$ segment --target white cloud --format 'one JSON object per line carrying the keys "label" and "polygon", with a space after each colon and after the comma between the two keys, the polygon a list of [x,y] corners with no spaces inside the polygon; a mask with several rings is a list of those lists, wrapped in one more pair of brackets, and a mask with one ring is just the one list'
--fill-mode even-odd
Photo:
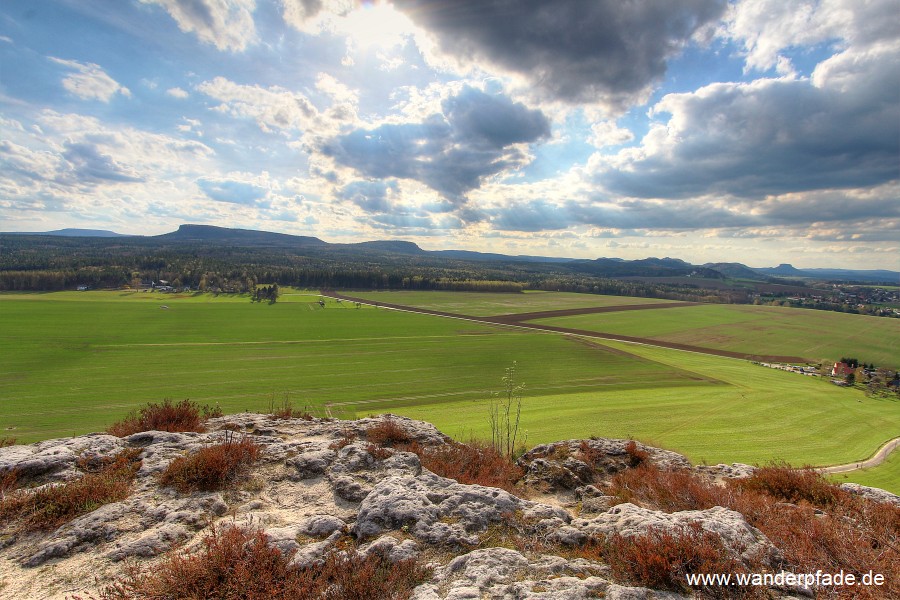
{"label": "white cloud", "polygon": [[886,40],[897,40],[900,35],[900,21],[895,0],[802,0],[787,2],[780,0],[744,0],[731,5],[721,34],[740,43],[744,49],[746,70],[766,71],[771,68],[786,69],[788,60],[782,53],[791,48],[811,47],[822,43],[836,43],[843,47],[850,45],[860,48]]}
{"label": "white cloud", "polygon": [[83,63],[76,61],[51,57],[50,60],[65,67],[74,72],[63,79],[62,83],[64,88],[72,94],[82,99],[109,102],[115,94],[120,94],[129,98],[131,94],[129,89],[121,85],[108,75],[99,65],[92,63]]}
{"label": "white cloud", "polygon": [[214,45],[218,50],[242,51],[257,40],[257,35],[253,15],[256,7],[255,0],[140,0],[146,4],[155,4],[164,8],[176,22],[181,31],[186,33],[193,32],[202,42]]}
{"label": "white cloud", "polygon": [[254,119],[262,131],[269,133],[275,130],[300,131],[306,128],[318,113],[314,105],[303,95],[278,86],[266,88],[259,86],[240,85],[221,76],[214,79],[201,83],[195,89],[223,103],[214,109],[236,117]]}
{"label": "white cloud", "polygon": [[189,93],[185,90],[178,87],[167,89],[166,94],[172,97],[179,99],[185,99],[189,97]]}

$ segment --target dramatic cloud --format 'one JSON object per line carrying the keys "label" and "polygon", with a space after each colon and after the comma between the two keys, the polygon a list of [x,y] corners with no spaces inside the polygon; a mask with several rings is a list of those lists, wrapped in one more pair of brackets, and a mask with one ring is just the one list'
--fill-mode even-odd
{"label": "dramatic cloud", "polygon": [[398,185],[396,181],[390,180],[386,181],[379,180],[375,181],[356,181],[345,186],[338,192],[338,196],[353,203],[369,213],[387,213],[392,211],[389,195],[394,195],[398,193]]}
{"label": "dramatic cloud", "polygon": [[558,0],[145,0],[122,2],[56,2],[52,11],[35,9],[33,0],[0,1],[0,129],[0,221],[22,231],[97,226],[127,232],[164,233],[185,222],[277,230],[335,241],[396,237],[439,247],[561,256],[638,258],[669,255],[702,262],[710,258],[742,261],[748,255],[811,267],[837,261],[860,268],[895,268],[900,222],[900,101],[900,27],[895,0]]}
{"label": "dramatic cloud", "polygon": [[455,203],[462,202],[467,192],[480,186],[485,178],[526,164],[529,158],[519,145],[536,141],[550,135],[549,121],[544,114],[500,95],[490,95],[470,87],[464,87],[459,93],[444,100],[441,114],[432,114],[421,123],[388,124],[369,130],[361,129],[325,142],[320,150],[341,165],[349,167],[369,178],[402,178],[420,181]]}
{"label": "dramatic cloud", "polygon": [[650,2],[559,0],[550,3],[540,0],[398,0],[395,5],[436,36],[440,49],[464,62],[488,65],[523,76],[553,97],[572,102],[602,103],[619,110],[646,96],[651,86],[659,82],[666,70],[666,60],[680,50],[699,29],[720,15],[725,5],[721,0],[670,0]]}
{"label": "dramatic cloud", "polygon": [[117,93],[130,98],[131,94],[127,87],[122,86],[108,75],[100,66],[92,63],[81,63],[77,61],[51,58],[53,62],[61,65],[74,72],[63,79],[62,83],[64,88],[70,93],[82,99],[109,102]]}
{"label": "dramatic cloud", "polygon": [[141,0],[142,3],[159,5],[165,9],[177,23],[181,31],[195,33],[201,41],[215,46],[220,50],[242,51],[257,38],[253,16],[256,5],[254,0]]}
{"label": "dramatic cloud", "polygon": [[597,171],[596,181],[612,191],[628,196],[654,198],[684,198],[715,193],[750,198],[807,190],[860,187],[879,184],[897,178],[897,161],[900,145],[896,131],[883,125],[900,121],[900,105],[893,99],[900,88],[900,71],[865,69],[839,79],[829,78],[818,87],[806,80],[761,80],[748,84],[716,83],[692,93],[668,95],[652,109],[655,114],[671,114],[669,120],[652,128],[639,149],[622,151]]}

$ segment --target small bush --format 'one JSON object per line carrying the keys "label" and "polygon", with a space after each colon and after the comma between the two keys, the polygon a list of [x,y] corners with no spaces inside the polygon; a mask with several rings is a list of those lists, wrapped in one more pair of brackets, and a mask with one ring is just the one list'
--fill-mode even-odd
{"label": "small bush", "polygon": [[386,418],[377,424],[370,427],[366,430],[366,437],[369,442],[382,446],[388,446],[392,447],[399,444],[407,444],[413,441],[409,434],[392,419]]}
{"label": "small bush", "polygon": [[634,469],[628,469],[617,474],[610,479],[608,494],[614,497],[617,503],[630,502],[669,512],[706,509],[723,503],[727,494],[725,489],[699,477],[689,470],[662,470],[648,463]]}
{"label": "small bush", "polygon": [[341,438],[329,444],[329,449],[335,450],[339,450],[353,443],[356,439],[356,435],[351,429],[345,429]]}
{"label": "small bush", "polygon": [[10,523],[15,528],[25,531],[32,531],[56,528],[80,515],[88,513],[105,504],[125,499],[129,495],[134,477],[140,466],[139,449],[128,449],[104,461],[94,470],[76,479],[59,484],[52,484],[36,490],[16,489],[15,472],[4,473],[2,485],[4,489],[0,503],[0,521]]}
{"label": "small bush", "polygon": [[179,457],[173,460],[160,476],[160,485],[173,487],[184,493],[195,491],[213,491],[222,489],[247,473],[246,469],[260,457],[263,448],[245,436],[236,442],[232,436],[228,436],[225,442],[205,447],[191,455]]}
{"label": "small bush", "polygon": [[4,437],[0,437],[0,448],[5,447],[16,445],[17,441],[17,438],[6,436]]}
{"label": "small bush", "polygon": [[[616,534],[603,543],[593,543],[586,546],[582,553],[584,557],[605,562],[610,566],[615,580],[652,588],[691,593],[692,589],[687,582],[686,575],[698,573],[743,573],[748,571],[739,560],[729,557],[729,552],[719,536],[703,529],[697,522],[669,531],[661,528],[651,527],[644,534],[626,537]],[[738,597],[754,594],[754,589],[735,588],[711,588],[699,590],[709,595],[720,597]]]}
{"label": "small bush", "polygon": [[631,440],[625,444],[624,449],[628,457],[628,465],[631,467],[637,467],[645,463],[649,458],[649,453],[643,450],[638,448],[635,440]]}
{"label": "small bush", "polygon": [[151,571],[142,573],[135,567],[122,579],[105,590],[102,596],[105,600],[125,600],[149,598],[185,598],[234,600],[303,599],[344,600],[401,600],[410,596],[412,589],[430,575],[430,571],[416,565],[414,561],[391,562],[376,552],[364,557],[353,551],[339,551],[335,548],[324,557],[324,563],[314,567],[302,568],[290,565],[292,554],[285,554],[269,545],[264,533],[227,525],[212,530],[195,552],[172,555]]}
{"label": "small bush", "polygon": [[793,469],[785,463],[777,463],[758,468],[749,478],[735,481],[745,489],[767,494],[772,497],[786,502],[797,503],[805,501],[814,506],[823,508],[831,506],[841,500],[849,498],[850,494],[829,481],[820,473],[810,468],[798,469]]}
{"label": "small bush", "polygon": [[170,399],[166,399],[160,404],[150,403],[146,406],[129,414],[125,419],[110,426],[107,432],[118,437],[123,437],[136,433],[146,431],[189,432],[205,432],[204,422],[209,419],[222,416],[222,410],[218,407],[200,406],[187,399],[173,405]]}
{"label": "small bush", "polygon": [[423,447],[415,443],[400,448],[415,453],[420,457],[421,465],[440,476],[450,478],[464,484],[473,484],[500,488],[514,494],[521,494],[523,490],[516,488],[516,484],[521,478],[524,472],[510,458],[501,454],[491,446],[475,441],[465,444],[451,443],[435,447]]}

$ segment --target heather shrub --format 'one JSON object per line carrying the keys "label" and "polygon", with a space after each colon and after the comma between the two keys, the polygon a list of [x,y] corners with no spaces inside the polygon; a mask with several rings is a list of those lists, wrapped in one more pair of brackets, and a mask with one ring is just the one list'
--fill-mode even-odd
{"label": "heather shrub", "polygon": [[814,506],[825,508],[850,497],[849,493],[842,490],[836,485],[830,482],[820,473],[811,468],[795,469],[783,462],[767,465],[759,468],[748,478],[736,481],[736,483],[745,489],[760,492],[780,500],[793,503],[806,502]]}
{"label": "heather shrub", "polygon": [[269,544],[263,532],[227,525],[212,530],[195,551],[171,555],[151,571],[143,572],[133,566],[127,575],[104,591],[102,597],[107,600],[187,598],[233,600],[321,599],[326,600],[401,600],[409,597],[413,588],[430,575],[430,571],[417,565],[414,561],[391,562],[376,552],[364,557],[353,550],[341,551],[334,549],[327,553],[322,564],[306,568],[291,565],[292,554],[285,554]]}
{"label": "heather shrub", "polygon": [[367,441],[382,446],[394,446],[400,444],[407,444],[413,441],[409,434],[392,419],[387,418],[368,428],[365,433]]}
{"label": "heather shrub", "polygon": [[224,442],[204,447],[191,455],[178,457],[172,461],[160,476],[160,485],[173,487],[184,493],[195,491],[213,491],[222,489],[245,475],[248,467],[259,459],[263,448],[245,436],[236,441],[232,435],[228,435]]}
{"label": "heather shrub", "polygon": [[631,467],[637,467],[645,463],[649,458],[649,453],[639,448],[634,440],[630,440],[625,444],[624,449],[628,457],[628,465]]}
{"label": "heather shrub", "polygon": [[15,472],[4,473],[0,501],[0,522],[4,522],[16,529],[27,531],[53,529],[81,515],[92,511],[105,504],[125,499],[129,495],[135,475],[141,464],[137,458],[140,453],[140,449],[129,449],[99,463],[94,469],[78,478],[58,484],[53,484],[34,490],[16,488]]}
{"label": "heather shrub", "polygon": [[514,494],[521,495],[523,491],[515,486],[523,475],[522,469],[511,460],[511,458],[499,453],[493,446],[474,441],[466,444],[454,442],[434,447],[424,447],[414,443],[401,448],[419,455],[422,466],[438,475],[452,479],[464,484],[473,484],[499,488]]}
{"label": "heather shrub", "polygon": [[718,535],[705,530],[696,522],[670,531],[654,527],[649,528],[644,534],[626,537],[615,534],[602,543],[595,542],[587,545],[582,551],[582,555],[593,560],[601,560],[609,565],[615,580],[652,588],[684,592],[701,592],[705,595],[716,597],[747,597],[757,593],[752,588],[722,587],[692,588],[685,577],[689,574],[720,573],[744,573],[749,571],[738,559],[730,558],[730,553]]}
{"label": "heather shrub", "polygon": [[200,406],[188,399],[181,401],[174,405],[170,399],[166,399],[160,404],[150,403],[137,411],[133,411],[121,421],[115,423],[107,429],[107,432],[118,437],[124,437],[138,432],[154,430],[172,432],[205,432],[204,422],[208,419],[221,416],[223,411],[218,407]]}
{"label": "heather shrub", "polygon": [[718,485],[687,470],[664,471],[648,465],[619,473],[610,480],[610,493],[620,502],[633,502],[649,508],[672,512],[684,510],[702,510],[719,505],[743,514],[749,524],[757,528],[783,553],[784,565],[774,565],[801,573],[821,571],[835,573],[842,570],[860,577],[870,570],[886,575],[887,581],[884,586],[843,588],[828,591],[837,597],[854,598],[900,597],[900,580],[887,574],[900,572],[900,508],[852,496],[811,470],[793,470],[783,464],[760,468],[751,478],[731,480],[724,485]]}
{"label": "heather shrub", "polygon": [[17,438],[6,436],[0,438],[0,448],[9,446],[16,445],[17,441]]}
{"label": "heather shrub", "polygon": [[662,470],[650,464],[645,464],[640,467],[619,472],[610,479],[608,493],[616,499],[616,504],[629,502],[669,512],[688,510],[700,510],[723,504],[726,493],[725,489],[699,477],[689,470],[682,469],[674,470]]}

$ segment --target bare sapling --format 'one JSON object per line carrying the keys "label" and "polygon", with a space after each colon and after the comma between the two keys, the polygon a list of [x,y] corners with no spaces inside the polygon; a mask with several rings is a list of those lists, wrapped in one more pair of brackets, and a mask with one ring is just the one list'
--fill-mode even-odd
{"label": "bare sapling", "polygon": [[506,368],[502,381],[504,385],[503,392],[491,394],[491,398],[489,416],[491,429],[492,447],[499,454],[511,458],[514,454],[519,433],[522,405],[522,397],[525,386],[517,380],[517,364],[514,360],[512,366]]}

